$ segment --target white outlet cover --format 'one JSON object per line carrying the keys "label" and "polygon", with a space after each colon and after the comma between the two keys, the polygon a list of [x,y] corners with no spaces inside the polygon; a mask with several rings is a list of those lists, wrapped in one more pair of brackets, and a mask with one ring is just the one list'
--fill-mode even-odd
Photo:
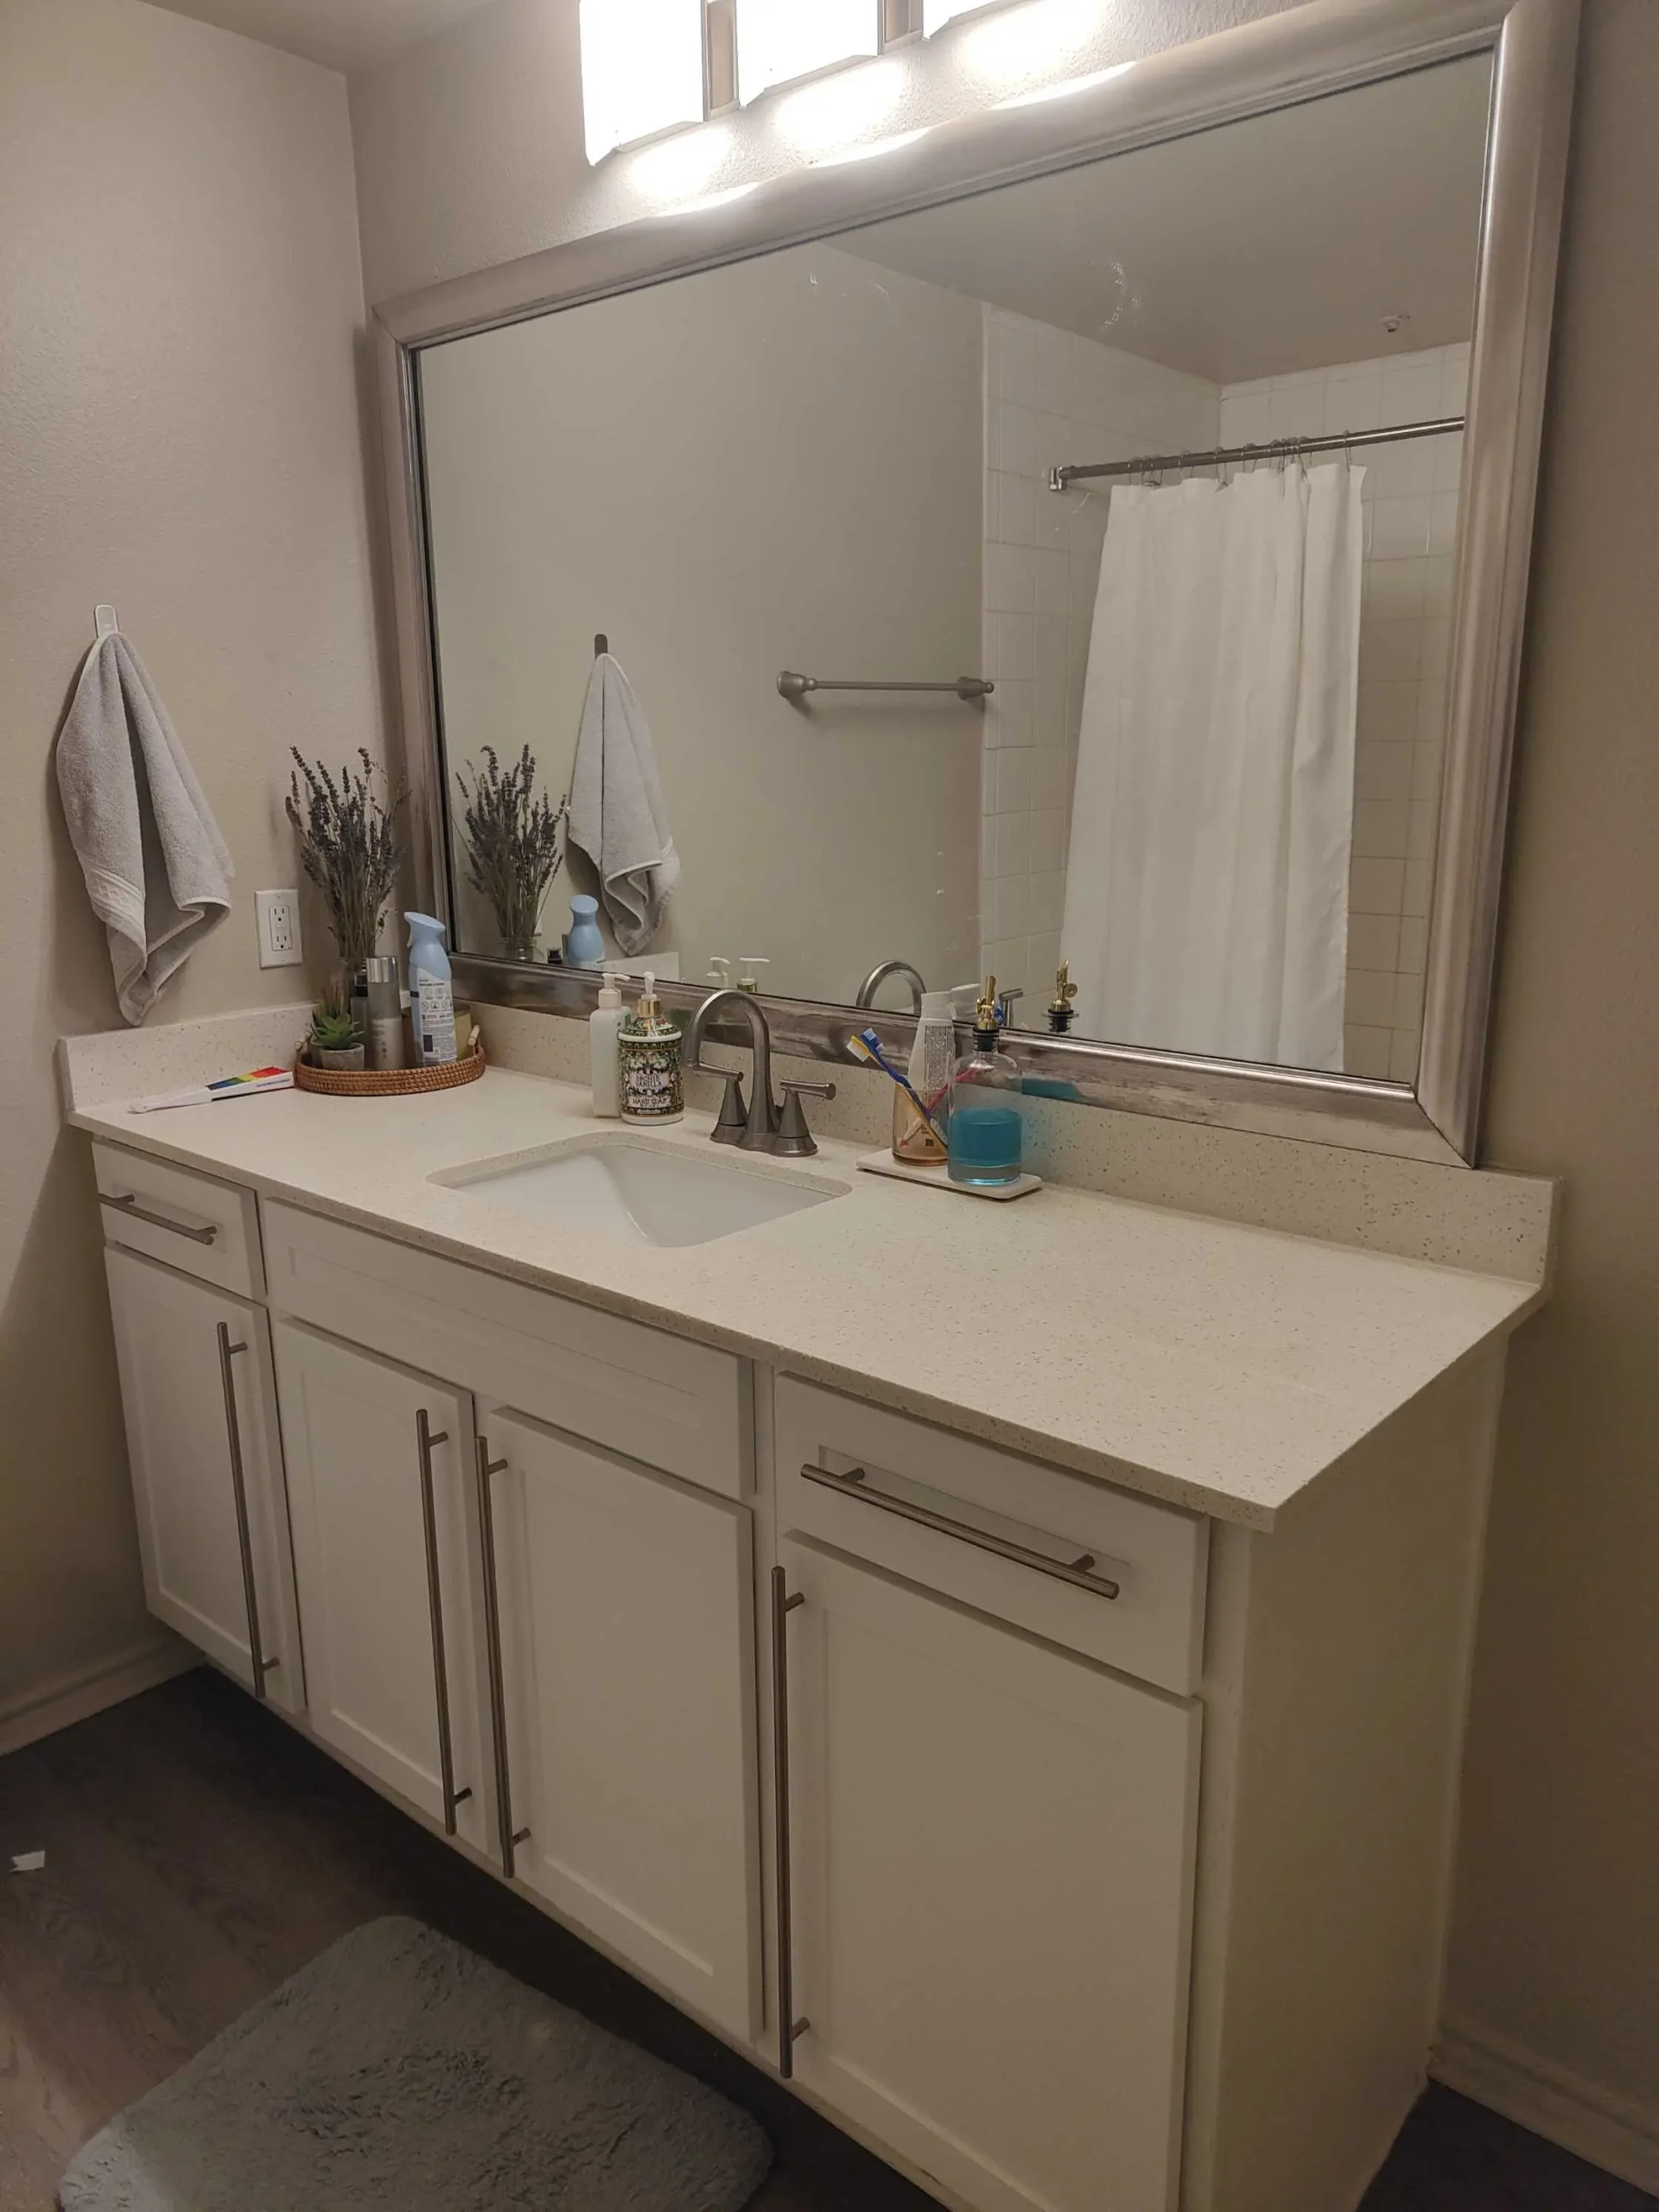
{"label": "white outlet cover", "polygon": [[256,894],[260,968],[268,969],[303,964],[303,957],[297,889],[260,890]]}

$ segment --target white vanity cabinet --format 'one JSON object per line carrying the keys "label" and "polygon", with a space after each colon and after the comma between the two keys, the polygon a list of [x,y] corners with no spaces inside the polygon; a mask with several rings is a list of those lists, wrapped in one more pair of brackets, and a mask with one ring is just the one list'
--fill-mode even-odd
{"label": "white vanity cabinet", "polygon": [[153,1610],[360,1773],[764,2064],[960,2212],[1352,2212],[1420,2088],[1435,2031],[1474,1607],[1503,1350],[1494,1339],[1399,1404],[1268,1529],[1205,1513],[905,1412],[550,1291],[100,1141],[97,1164],[147,1587]]}
{"label": "white vanity cabinet", "polygon": [[112,1243],[105,1257],[147,1603],[152,1611],[259,1696],[295,1713],[304,1707],[304,1685],[296,1618],[267,1319],[263,1308]]}
{"label": "white vanity cabinet", "polygon": [[519,1417],[492,1414],[484,1425],[502,1655],[516,1873],[562,1915],[746,2044],[759,2032],[760,1992],[752,1531],[750,1510]]}
{"label": "white vanity cabinet", "polygon": [[306,1656],[309,1725],[317,1737],[450,1832],[483,1847],[489,1835],[467,1490],[473,1469],[473,1414],[468,1395],[284,1319],[273,1330],[296,1582]]}
{"label": "white vanity cabinet", "polygon": [[1198,1727],[1197,1709],[833,1554],[786,1540],[779,1549],[790,1607],[786,1677],[792,1885],[794,2067],[800,2080],[834,2107],[987,2212],[1160,2212],[1176,2201]]}

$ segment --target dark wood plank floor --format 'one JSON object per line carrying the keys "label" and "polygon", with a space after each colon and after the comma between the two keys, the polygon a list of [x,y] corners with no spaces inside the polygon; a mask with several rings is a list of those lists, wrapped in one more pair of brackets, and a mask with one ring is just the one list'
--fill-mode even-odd
{"label": "dark wood plank floor", "polygon": [[[203,1669],[0,1762],[0,1869],[18,1852],[46,1851],[42,1872],[0,1875],[0,2212],[49,2212],[57,2174],[79,2142],[263,1994],[353,1926],[388,1910],[419,1916],[536,1985],[720,2088],[758,2114],[778,2147],[778,2162],[754,2212],[930,2212],[932,2203],[716,2042],[402,1816],[234,1688]],[[1659,2212],[1659,2204],[1459,2098],[1435,2089],[1420,2103],[1363,2212]]]}

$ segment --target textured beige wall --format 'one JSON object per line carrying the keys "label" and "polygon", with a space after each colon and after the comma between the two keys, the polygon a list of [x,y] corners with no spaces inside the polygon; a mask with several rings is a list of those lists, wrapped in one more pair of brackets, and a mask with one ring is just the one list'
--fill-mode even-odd
{"label": "textured beige wall", "polygon": [[1659,2187],[1659,265],[1650,217],[1659,197],[1659,10],[1651,0],[1589,0],[1586,22],[1522,718],[1509,905],[1497,1011],[1488,1150],[1504,1165],[1562,1173],[1567,1185],[1556,1298],[1514,1347],[1506,1397],[1469,1758],[1451,2009],[1461,2024],[1497,2033],[1637,2109],[1624,2118],[1651,2129],[1648,2188]]}
{"label": "textured beige wall", "polygon": [[[1659,7],[1651,0],[1590,0],[1519,770],[1514,865],[1495,1049],[1490,1153],[1497,1162],[1565,1175],[1569,1195],[1558,1297],[1512,1351],[1471,1748],[1452,2006],[1459,2020],[1630,2107],[1624,2120],[1659,2129],[1659,1242],[1655,1108],[1659,1091],[1653,824],[1659,813],[1659,505],[1658,270],[1650,218],[1659,184],[1651,109],[1659,77]],[[676,157],[658,148],[588,170],[579,148],[575,0],[501,0],[352,88],[367,290],[376,299],[537,250],[636,213],[664,189]],[[1122,0],[1067,55],[1015,54],[1027,77],[1100,65],[1276,11],[1279,0]],[[968,74],[943,48],[907,55],[892,130],[951,113],[1015,86]],[[778,101],[709,133],[719,162],[692,190],[767,173],[792,157]]]}
{"label": "textured beige wall", "polygon": [[109,962],[63,831],[51,769],[51,743],[100,600],[111,600],[168,701],[238,864],[237,907],[162,1001],[157,1019],[296,996],[296,970],[258,971],[251,901],[255,887],[293,883],[296,862],[276,799],[287,744],[336,757],[378,738],[378,688],[355,350],[363,310],[344,81],[315,67],[131,0],[0,0],[0,734],[7,771],[0,830],[0,1001],[5,1011],[0,1095],[0,1730],[20,1703],[147,1640],[86,1143],[60,1131],[51,1058],[57,1034],[116,1025]]}

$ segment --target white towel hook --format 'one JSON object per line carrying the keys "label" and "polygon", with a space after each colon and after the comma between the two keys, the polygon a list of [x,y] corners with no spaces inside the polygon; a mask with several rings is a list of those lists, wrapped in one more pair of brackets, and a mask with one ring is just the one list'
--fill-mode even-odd
{"label": "white towel hook", "polygon": [[111,605],[101,603],[95,607],[95,639],[99,640],[119,631],[116,608]]}

